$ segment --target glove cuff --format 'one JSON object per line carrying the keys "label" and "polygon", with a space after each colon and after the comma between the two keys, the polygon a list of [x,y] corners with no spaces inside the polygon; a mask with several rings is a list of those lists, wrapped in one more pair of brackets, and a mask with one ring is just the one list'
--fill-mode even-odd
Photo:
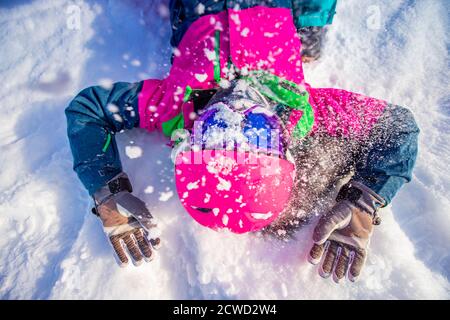
{"label": "glove cuff", "polygon": [[130,181],[126,173],[121,172],[106,183],[106,185],[102,187],[95,192],[93,196],[96,207],[102,204],[109,199],[115,195],[121,192],[127,192],[132,193],[132,186]]}
{"label": "glove cuff", "polygon": [[374,217],[375,217],[378,209],[386,205],[386,201],[379,195],[371,189],[359,182],[355,181],[351,181],[343,186],[340,190],[336,198],[336,201],[339,202],[343,200],[348,200],[354,205],[365,211]]}

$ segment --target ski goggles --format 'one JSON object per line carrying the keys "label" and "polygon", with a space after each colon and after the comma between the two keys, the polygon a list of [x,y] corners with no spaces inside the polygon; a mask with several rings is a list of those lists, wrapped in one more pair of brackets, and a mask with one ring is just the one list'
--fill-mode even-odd
{"label": "ski goggles", "polygon": [[190,142],[192,146],[199,150],[233,150],[237,151],[261,153],[286,159],[287,142],[285,136],[285,131],[280,119],[275,113],[262,106],[256,105],[241,110],[237,110],[232,106],[220,102],[211,106],[204,112],[200,116],[195,122]]}

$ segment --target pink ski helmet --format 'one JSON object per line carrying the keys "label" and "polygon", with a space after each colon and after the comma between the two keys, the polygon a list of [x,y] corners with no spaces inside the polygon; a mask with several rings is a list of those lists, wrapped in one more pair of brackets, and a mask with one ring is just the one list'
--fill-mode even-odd
{"label": "pink ski helmet", "polygon": [[283,211],[289,200],[294,183],[295,171],[294,162],[287,159],[286,141],[283,137],[283,127],[277,115],[264,106],[256,104],[254,100],[234,99],[225,101],[221,101],[210,104],[195,122],[192,135],[188,139],[188,148],[184,148],[175,155],[175,176],[177,192],[184,208],[201,225],[214,229],[227,229],[235,233],[243,233],[259,230],[273,222]]}

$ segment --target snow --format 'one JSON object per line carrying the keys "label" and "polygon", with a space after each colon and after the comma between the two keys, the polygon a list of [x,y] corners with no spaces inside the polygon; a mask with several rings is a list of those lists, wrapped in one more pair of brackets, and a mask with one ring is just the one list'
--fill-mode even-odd
{"label": "snow", "polygon": [[131,65],[135,67],[137,67],[141,66],[141,61],[140,61],[136,59],[135,59],[131,61]]}
{"label": "snow", "polygon": [[203,74],[195,74],[195,78],[200,82],[202,83],[203,82],[207,79],[208,75],[205,73],[201,73]]}
{"label": "snow", "polygon": [[199,3],[196,8],[196,13],[200,15],[204,14],[205,10],[205,5],[201,3]]}
{"label": "snow", "polygon": [[208,49],[210,48],[204,48],[204,53],[208,60],[212,62],[215,61],[216,57],[216,52],[213,50]]}
{"label": "snow", "polygon": [[227,226],[228,224],[229,218],[227,214],[224,214],[222,218],[222,222],[224,226]]}
{"label": "snow", "polygon": [[232,185],[230,181],[222,178],[219,175],[218,177],[219,183],[217,185],[217,189],[220,190],[229,191]]}
{"label": "snow", "polygon": [[243,29],[240,34],[241,34],[242,37],[247,37],[250,31],[249,28],[247,28],[247,27]]}
{"label": "snow", "polygon": [[[237,163],[233,158],[227,157],[223,154],[219,154],[208,160],[207,167],[208,172],[215,175],[219,175],[226,176],[232,173],[233,169],[236,167]],[[206,176],[205,178],[205,183],[206,181]],[[202,179],[203,181],[203,176]]]}
{"label": "snow", "polygon": [[154,187],[152,186],[147,186],[144,191],[144,193],[149,194],[153,193],[154,191]]}
{"label": "snow", "polygon": [[138,158],[142,156],[143,152],[142,148],[138,146],[126,146],[125,148],[125,152],[128,158],[133,159]]}
{"label": "snow", "polygon": [[[238,150],[246,151],[248,148],[248,139],[241,128],[241,124],[244,118],[243,114],[234,111],[224,103],[220,102],[214,105],[214,109],[218,111],[214,115],[214,119],[216,124],[208,126],[202,137],[203,142],[206,149],[224,149],[224,145],[227,150],[234,150],[237,146]],[[226,123],[225,127],[222,126]]]}
{"label": "snow", "polygon": [[270,218],[273,214],[270,212],[266,213],[252,213],[251,216],[255,219],[265,220]]}
{"label": "snow", "polygon": [[[4,48],[0,61],[0,106],[1,110],[0,125],[0,298],[81,299],[97,298],[194,299],[210,298],[287,299],[347,299],[450,298],[450,173],[448,169],[450,131],[448,83],[448,19],[445,1],[432,0],[422,1],[399,0],[387,1],[352,0],[340,1],[334,24],[329,30],[321,61],[304,67],[306,78],[314,87],[329,86],[360,92],[412,108],[421,127],[420,152],[413,181],[401,190],[392,205],[382,211],[383,223],[375,229],[366,267],[357,283],[334,284],[317,276],[317,269],[306,262],[314,222],[297,234],[297,240],[284,243],[255,236],[214,232],[197,224],[183,209],[177,197],[168,195],[175,189],[169,149],[163,136],[136,130],[117,135],[124,168],[133,182],[135,194],[146,201],[159,222],[163,244],[154,261],[140,266],[123,269],[116,266],[98,219],[90,213],[91,202],[72,169],[72,160],[66,136],[64,109],[75,93],[88,86],[100,83],[107,86],[113,81],[135,81],[148,77],[163,77],[168,70],[170,56],[167,2],[152,1],[142,7],[137,0],[109,1],[42,0],[38,1],[9,1],[0,3],[0,39]],[[142,149],[142,157],[128,158],[124,149],[132,142]]]}
{"label": "snow", "polygon": [[160,194],[159,201],[161,202],[165,202],[169,200],[169,199],[173,197],[174,194],[173,191],[168,191],[166,192],[161,192]]}
{"label": "snow", "polygon": [[189,190],[198,189],[199,187],[200,180],[196,180],[198,181],[191,182],[187,184],[187,189]]}

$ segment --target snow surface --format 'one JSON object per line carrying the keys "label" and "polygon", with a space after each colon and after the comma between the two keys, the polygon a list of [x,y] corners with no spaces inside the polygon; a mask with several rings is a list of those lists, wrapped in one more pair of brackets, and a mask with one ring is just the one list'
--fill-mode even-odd
{"label": "snow surface", "polygon": [[[420,152],[413,182],[403,188],[391,206],[382,213],[383,221],[374,234],[368,261],[359,282],[338,285],[317,276],[317,270],[306,261],[313,224],[298,233],[297,240],[286,243],[263,240],[254,236],[217,233],[201,227],[186,214],[174,193],[173,171],[165,138],[138,130],[119,135],[119,144],[125,169],[132,179],[137,195],[146,201],[159,220],[163,238],[163,245],[154,261],[136,268],[119,269],[116,265],[98,219],[89,212],[92,203],[71,168],[71,156],[66,135],[64,109],[75,93],[87,86],[101,83],[105,87],[116,81],[135,81],[151,77],[162,77],[169,68],[169,47],[168,10],[163,1],[148,1],[144,8],[137,0],[117,1],[22,0],[18,1],[0,1],[0,40],[2,44],[0,60],[0,216],[0,299],[28,298],[49,299],[129,298],[162,299],[187,298],[311,299],[328,298],[333,299],[450,298],[450,171],[448,167],[450,155],[450,103],[448,73],[449,23],[448,2],[435,0],[395,0],[391,1],[353,0],[340,1],[334,25],[329,30],[323,56],[319,62],[305,67],[306,78],[314,86],[330,86],[360,92],[412,108],[421,127]],[[80,13],[80,29],[73,28],[77,21],[72,19],[74,13]],[[125,152],[131,144],[134,151]]]}

